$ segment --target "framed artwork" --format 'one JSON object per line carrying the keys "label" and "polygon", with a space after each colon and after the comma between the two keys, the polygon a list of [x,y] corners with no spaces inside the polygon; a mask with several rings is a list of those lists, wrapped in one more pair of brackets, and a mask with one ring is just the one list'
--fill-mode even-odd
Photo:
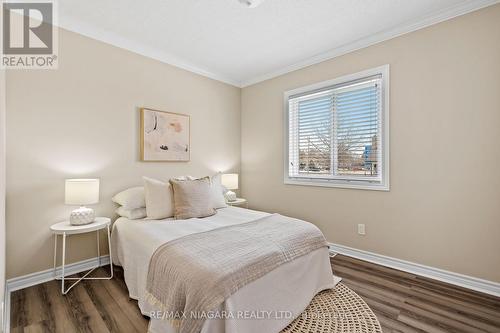
{"label": "framed artwork", "polygon": [[142,161],[190,161],[190,119],[189,115],[167,112],[145,108],[140,108],[140,121],[141,125],[140,132],[141,137],[140,148]]}

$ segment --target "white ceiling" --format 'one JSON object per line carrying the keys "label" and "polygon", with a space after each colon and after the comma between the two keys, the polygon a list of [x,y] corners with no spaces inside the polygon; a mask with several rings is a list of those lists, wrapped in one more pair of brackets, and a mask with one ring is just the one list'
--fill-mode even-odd
{"label": "white ceiling", "polygon": [[499,0],[265,0],[258,8],[249,9],[241,5],[238,0],[71,0],[58,0],[59,23],[62,27],[206,76],[238,86],[245,86],[400,35],[497,2]]}

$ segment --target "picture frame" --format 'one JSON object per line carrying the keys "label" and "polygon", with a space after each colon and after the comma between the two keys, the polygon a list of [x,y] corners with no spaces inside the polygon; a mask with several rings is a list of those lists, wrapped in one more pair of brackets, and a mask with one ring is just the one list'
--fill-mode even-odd
{"label": "picture frame", "polygon": [[190,116],[185,114],[175,113],[142,107],[140,110],[140,157],[141,161],[150,162],[189,162],[191,149],[190,142]]}

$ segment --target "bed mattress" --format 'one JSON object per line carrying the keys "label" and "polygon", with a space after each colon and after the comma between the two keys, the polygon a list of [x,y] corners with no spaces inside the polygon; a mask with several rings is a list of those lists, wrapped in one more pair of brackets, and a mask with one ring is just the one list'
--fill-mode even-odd
{"label": "bed mattress", "polygon": [[[221,318],[206,319],[201,333],[231,333],[278,332],[285,327],[304,310],[317,292],[334,287],[338,280],[332,274],[327,248],[322,248],[282,265],[269,273],[238,290],[216,309],[221,313],[232,314]],[[171,219],[159,220],[131,220],[121,217],[113,224],[112,240],[113,262],[123,267],[125,282],[128,288],[130,297],[137,300],[140,309],[143,314],[150,317],[158,316],[159,312],[145,301],[145,292],[149,262],[155,250],[164,243],[189,234],[207,231],[221,227],[249,222],[270,215],[268,213],[234,207],[218,209],[217,214],[203,219],[175,220]],[[169,321],[151,319],[149,332],[173,333],[178,331]]]}

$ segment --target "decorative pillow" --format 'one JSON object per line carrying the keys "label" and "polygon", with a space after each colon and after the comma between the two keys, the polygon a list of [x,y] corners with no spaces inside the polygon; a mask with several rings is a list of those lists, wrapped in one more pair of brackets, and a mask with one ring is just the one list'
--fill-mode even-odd
{"label": "decorative pillow", "polygon": [[[221,173],[218,173],[211,177],[210,176],[211,196],[214,210],[215,209],[223,208],[227,207],[226,201],[223,194],[226,191],[221,182]],[[179,181],[191,180],[200,179],[188,175],[186,176],[180,176],[171,179]]]}
{"label": "decorative pillow", "polygon": [[185,176],[181,176],[173,177],[172,179],[181,181],[186,180],[192,180],[196,179],[195,177],[188,175],[183,175]]}
{"label": "decorative pillow", "polygon": [[171,178],[170,183],[172,184],[174,196],[175,216],[176,219],[185,219],[197,217],[199,218],[214,215],[216,212],[213,206],[211,191],[211,185],[209,177],[199,178],[201,179],[178,181]]}
{"label": "decorative pillow", "polygon": [[120,192],[113,197],[112,200],[122,206],[126,209],[129,210],[146,207],[144,189],[144,187],[132,187]]}
{"label": "decorative pillow", "polygon": [[162,219],[174,216],[174,211],[173,198],[172,191],[170,183],[166,183],[158,180],[149,178],[147,177],[143,177],[144,185],[144,190],[146,206],[146,210],[148,219]]}
{"label": "decorative pillow", "polygon": [[116,213],[120,216],[125,217],[131,220],[144,218],[147,216],[146,209],[147,208],[142,208],[130,209],[132,210],[127,209],[122,206],[120,206],[116,211]]}
{"label": "decorative pillow", "polygon": [[227,206],[223,193],[224,193],[224,189],[221,182],[221,173],[217,173],[217,174],[213,176],[210,178],[211,184],[211,193],[213,208],[217,209],[219,208],[223,208],[227,207]]}

